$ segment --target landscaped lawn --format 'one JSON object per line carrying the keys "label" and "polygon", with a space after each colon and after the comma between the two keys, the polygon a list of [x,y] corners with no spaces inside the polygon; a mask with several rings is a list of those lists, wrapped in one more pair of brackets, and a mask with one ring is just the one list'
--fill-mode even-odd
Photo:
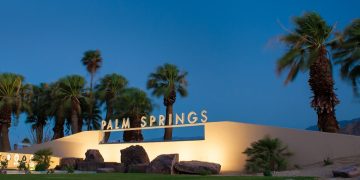
{"label": "landscaped lawn", "polygon": [[178,175],[165,175],[143,174],[127,174],[115,173],[113,174],[61,174],[39,175],[0,175],[0,180],[59,180],[63,179],[76,180],[112,180],[110,179],[118,180],[149,179],[162,180],[166,180],[170,179],[179,180],[185,179],[196,180],[206,180],[210,179],[217,180],[236,180],[234,179],[241,180],[279,180],[312,180],[316,178],[304,177],[252,177],[230,176],[200,176]]}

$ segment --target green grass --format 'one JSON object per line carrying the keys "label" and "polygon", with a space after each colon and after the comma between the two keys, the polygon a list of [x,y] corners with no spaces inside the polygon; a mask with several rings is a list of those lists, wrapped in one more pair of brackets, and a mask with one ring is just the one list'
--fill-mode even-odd
{"label": "green grass", "polygon": [[56,174],[44,175],[46,174],[38,175],[0,175],[0,180],[59,180],[63,179],[76,180],[112,180],[110,179],[119,180],[147,179],[166,180],[180,180],[184,179],[188,180],[206,180],[210,179],[217,180],[271,180],[312,180],[316,178],[304,177],[253,177],[231,176],[200,176],[178,175],[166,175],[144,174],[130,174],[114,173],[109,174]]}

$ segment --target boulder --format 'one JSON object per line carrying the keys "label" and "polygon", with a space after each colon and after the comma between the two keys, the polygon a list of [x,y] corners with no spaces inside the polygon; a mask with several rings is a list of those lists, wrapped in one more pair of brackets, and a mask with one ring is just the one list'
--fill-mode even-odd
{"label": "boulder", "polygon": [[84,171],[95,171],[100,168],[104,168],[105,166],[105,164],[103,163],[96,162],[86,161],[82,161],[78,163],[78,166],[77,170]]}
{"label": "boulder", "polygon": [[115,169],[113,168],[99,168],[95,171],[98,173],[111,173],[115,172]]}
{"label": "boulder", "polygon": [[196,174],[200,175],[209,174],[218,174],[220,173],[221,165],[216,163],[205,162],[199,161],[182,161],[180,162],[175,164],[175,166],[174,166],[176,171],[181,174]]}
{"label": "boulder", "polygon": [[77,166],[80,161],[83,161],[83,159],[81,158],[67,157],[69,158],[61,158],[59,165],[58,169],[59,168],[61,170],[66,170],[64,169],[68,166],[74,167],[72,168],[77,169]]}
{"label": "boulder", "polygon": [[147,173],[151,173],[168,174],[175,174],[174,167],[175,164],[179,162],[179,154],[164,154],[156,157],[149,165],[146,171]]}
{"label": "boulder", "polygon": [[333,176],[336,177],[351,178],[356,177],[360,175],[360,171],[359,167],[358,167],[354,165],[345,167],[335,170],[331,171],[333,172]]}
{"label": "boulder", "polygon": [[141,164],[130,164],[127,169],[127,172],[130,173],[146,173],[147,169],[149,164],[147,163],[143,163]]}
{"label": "boulder", "polygon": [[104,160],[102,156],[99,151],[100,150],[94,149],[90,149],[85,153],[86,159],[85,157],[85,161],[94,162],[104,162]]}
{"label": "boulder", "polygon": [[121,156],[121,162],[125,167],[127,171],[130,165],[143,164],[149,164],[150,162],[149,158],[145,150],[142,146],[137,145],[135,146],[131,146],[127,148],[120,150]]}

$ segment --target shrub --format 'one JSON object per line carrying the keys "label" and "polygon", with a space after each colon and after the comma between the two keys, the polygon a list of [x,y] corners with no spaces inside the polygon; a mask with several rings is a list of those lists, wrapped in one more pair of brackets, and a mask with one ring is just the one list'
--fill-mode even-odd
{"label": "shrub", "polygon": [[252,143],[251,146],[246,149],[243,153],[247,155],[248,159],[246,160],[246,164],[245,166],[247,171],[251,173],[256,173],[261,172],[265,175],[270,175],[271,171],[275,171],[284,170],[287,168],[287,158],[293,154],[288,151],[287,146],[283,146],[282,142],[277,138],[270,138],[269,136],[265,136],[264,138]]}
{"label": "shrub", "polygon": [[43,171],[47,170],[50,166],[51,161],[50,161],[52,153],[51,149],[43,149],[34,153],[34,157],[33,157],[32,161],[35,161],[37,163],[35,167],[35,171]]}
{"label": "shrub", "polygon": [[74,173],[75,169],[73,166],[69,165],[67,165],[66,167],[65,165],[65,170],[66,170],[68,174]]}

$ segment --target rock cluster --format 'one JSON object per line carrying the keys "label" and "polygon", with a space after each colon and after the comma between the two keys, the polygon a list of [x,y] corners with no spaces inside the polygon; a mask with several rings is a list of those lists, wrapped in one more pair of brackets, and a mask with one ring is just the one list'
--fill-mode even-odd
{"label": "rock cluster", "polygon": [[130,173],[145,173],[168,174],[195,174],[202,175],[219,174],[221,169],[221,165],[216,163],[205,162],[199,161],[179,161],[179,154],[163,154],[158,156],[150,162],[148,155],[145,150],[142,146],[136,145],[120,150],[121,156],[121,163],[109,162],[105,162],[102,156],[98,150],[92,149],[88,150],[85,154],[85,160],[78,158],[62,158],[60,162],[59,169],[66,169],[66,167],[71,166],[75,169],[82,171],[95,171],[98,173],[109,173],[113,172]]}

